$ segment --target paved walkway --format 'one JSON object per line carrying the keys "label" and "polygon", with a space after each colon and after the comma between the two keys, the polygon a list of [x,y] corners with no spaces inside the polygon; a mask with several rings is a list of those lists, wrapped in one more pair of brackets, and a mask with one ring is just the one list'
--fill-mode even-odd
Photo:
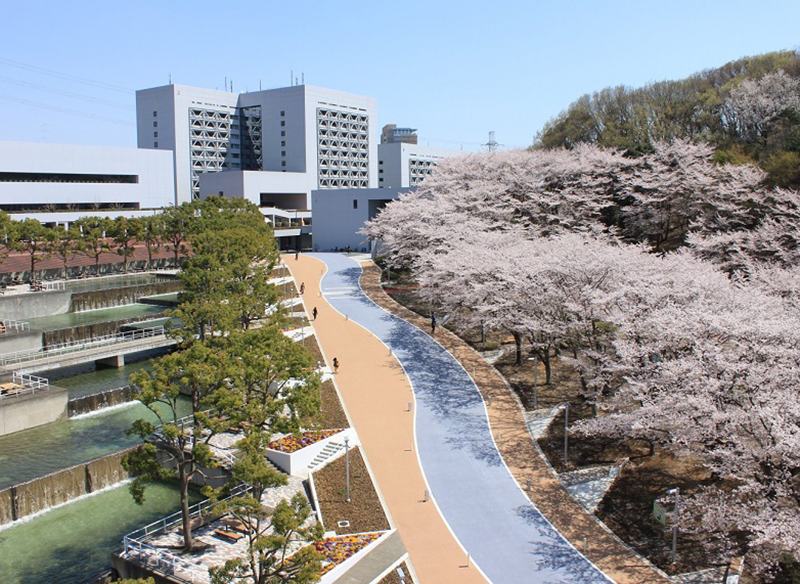
{"label": "paved walkway", "polygon": [[[321,261],[302,254],[298,261],[291,254],[283,257],[298,283],[305,282],[304,304],[309,315],[315,306],[319,312],[313,327],[329,367],[336,356],[341,364],[337,379],[337,385],[351,420],[357,431],[367,460],[379,486],[379,490],[410,556],[410,562],[421,584],[486,584],[486,580],[472,563],[468,568],[466,554],[453,537],[434,504],[423,502],[426,485],[412,444],[413,436],[413,414],[406,410],[413,397],[409,383],[398,363],[376,337],[354,322],[347,320],[320,296],[320,280],[326,267]],[[348,265],[360,273],[358,265],[348,259]]]}
{"label": "paved walkway", "polygon": [[[496,449],[481,394],[459,362],[425,332],[382,309],[366,297],[359,286],[362,269],[356,262],[342,255],[318,254],[329,270],[321,283],[325,299],[350,321],[356,321],[391,348],[414,387],[416,446],[430,493],[453,533],[471,556],[471,565],[478,567],[494,583],[549,582],[591,584],[609,580],[564,540],[530,502],[515,481]],[[338,354],[341,365],[339,382],[348,408],[362,407],[348,398],[343,373],[352,368],[369,368],[369,357],[347,362]],[[460,579],[426,579],[413,553],[413,536],[402,535],[422,583],[464,581]],[[376,385],[373,389],[371,409],[395,407],[380,400],[380,387]],[[354,414],[354,421],[373,467],[379,464],[367,447],[368,442]],[[334,346],[337,354],[346,346],[346,340],[340,337]],[[320,309],[317,328],[321,326],[320,318],[332,318],[342,323],[342,316],[327,317]],[[381,489],[386,490],[381,474],[375,471]],[[323,347],[332,355],[324,335],[320,335]],[[395,517],[398,527],[402,529],[402,518]],[[399,458],[393,452],[389,460]]]}
{"label": "paved walkway", "polygon": [[[487,407],[488,417],[500,454],[519,485],[526,486],[529,479],[532,486],[528,498],[558,530],[568,540],[581,550],[585,539],[587,543],[586,557],[618,584],[669,584],[669,578],[627,547],[581,507],[567,492],[549,467],[530,437],[520,404],[502,376],[475,351],[455,335],[438,327],[435,340],[446,348],[470,374],[479,388]],[[429,330],[429,321],[396,303],[384,293],[379,283],[380,270],[371,263],[365,265],[361,286],[370,298],[385,309],[401,317],[425,331]],[[555,547],[552,551],[557,555],[558,551]]]}

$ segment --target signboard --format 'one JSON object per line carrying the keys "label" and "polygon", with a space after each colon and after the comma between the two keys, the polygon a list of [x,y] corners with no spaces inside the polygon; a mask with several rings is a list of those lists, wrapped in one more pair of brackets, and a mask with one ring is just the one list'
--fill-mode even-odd
{"label": "signboard", "polygon": [[662,524],[666,526],[668,513],[666,509],[655,499],[653,507],[653,515],[656,521]]}

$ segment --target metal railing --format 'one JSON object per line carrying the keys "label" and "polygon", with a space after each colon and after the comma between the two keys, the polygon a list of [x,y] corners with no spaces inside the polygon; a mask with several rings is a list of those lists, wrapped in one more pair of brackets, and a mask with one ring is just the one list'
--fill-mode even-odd
{"label": "metal railing", "polygon": [[[125,544],[124,554],[137,557],[144,566],[181,580],[192,583],[206,581],[207,571],[165,550],[137,541],[132,541]],[[182,574],[188,574],[188,578]]]}
{"label": "metal railing", "polygon": [[0,334],[8,332],[12,329],[17,332],[21,332],[26,330],[30,330],[30,326],[28,322],[22,321],[18,321],[10,319],[0,319]]}
{"label": "metal railing", "polygon": [[45,349],[24,351],[0,355],[0,365],[7,365],[42,360],[50,357],[68,354],[130,342],[141,339],[161,337],[165,335],[165,329],[163,325],[158,325],[133,331],[119,332],[92,338],[88,340],[70,341],[50,346]]}
{"label": "metal railing", "polygon": [[38,391],[40,392],[49,390],[49,380],[45,378],[17,372],[13,372],[12,383],[22,388],[13,390],[10,392],[0,393],[0,401],[28,394],[34,394]]}
{"label": "metal railing", "polygon": [[[126,551],[135,544],[142,543],[158,535],[165,533],[173,528],[177,528],[182,521],[182,513],[179,511],[127,534],[123,539],[123,546]],[[213,506],[221,502],[227,501],[240,496],[251,491],[253,487],[243,483],[233,488],[229,496],[214,503],[207,499],[189,507],[190,516],[190,520],[201,517],[210,512]]]}

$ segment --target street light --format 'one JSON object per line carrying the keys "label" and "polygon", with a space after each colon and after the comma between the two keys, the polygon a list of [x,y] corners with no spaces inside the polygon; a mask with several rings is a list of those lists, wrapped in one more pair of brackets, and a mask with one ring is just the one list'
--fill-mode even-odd
{"label": "street light", "polygon": [[349,451],[349,437],[345,437],[346,457],[346,480],[347,496],[346,500],[349,504],[351,502],[350,489],[350,474]]}
{"label": "street light", "polygon": [[672,540],[671,563],[675,565],[676,561],[677,535],[678,531],[678,524],[680,516],[680,489],[676,487],[667,491],[667,495],[674,495],[673,527],[672,530]]}
{"label": "street light", "polygon": [[569,408],[569,404],[568,402],[559,406],[558,405],[558,409],[563,409],[565,413],[564,432],[564,463],[566,467],[568,460],[568,428]]}

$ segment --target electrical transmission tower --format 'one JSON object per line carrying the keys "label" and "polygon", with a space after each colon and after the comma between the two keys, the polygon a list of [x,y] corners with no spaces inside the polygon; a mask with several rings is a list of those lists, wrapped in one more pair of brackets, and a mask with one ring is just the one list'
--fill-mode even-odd
{"label": "electrical transmission tower", "polygon": [[490,130],[489,135],[489,141],[482,146],[486,147],[488,152],[493,152],[503,145],[498,143],[495,139],[495,132]]}

